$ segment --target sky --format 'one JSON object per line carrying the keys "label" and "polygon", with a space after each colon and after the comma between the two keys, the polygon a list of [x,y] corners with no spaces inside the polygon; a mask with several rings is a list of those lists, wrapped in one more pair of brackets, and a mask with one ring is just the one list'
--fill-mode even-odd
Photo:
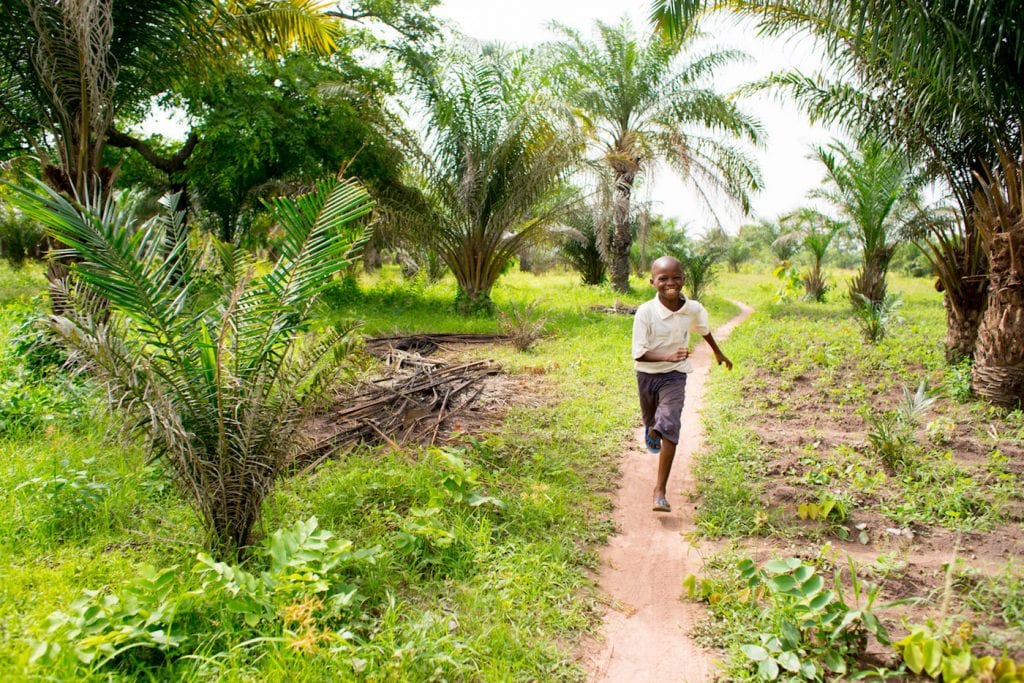
{"label": "sky", "polygon": [[[760,118],[767,132],[766,145],[754,151],[763,172],[764,189],[755,196],[751,216],[744,216],[726,202],[717,202],[714,214],[700,208],[694,193],[667,168],[656,168],[638,196],[651,198],[654,212],[679,219],[691,235],[702,234],[718,220],[732,234],[742,224],[758,218],[771,219],[804,205],[807,191],[818,185],[822,175],[820,163],[807,158],[813,145],[829,144],[835,134],[809,122],[796,106],[767,95],[742,100],[744,110]],[[553,35],[548,27],[553,20],[579,29],[586,36],[591,35],[595,20],[616,24],[625,12],[635,28],[647,30],[650,0],[623,3],[619,0],[519,0],[515,2],[490,2],[479,0],[443,0],[434,13],[456,24],[469,36],[484,41],[497,41],[507,45],[531,45],[552,39]],[[724,93],[743,83],[796,66],[807,72],[813,72],[820,63],[808,39],[768,40],[757,37],[751,29],[724,17],[711,17],[704,30],[713,35],[714,46],[742,49],[752,56],[752,61],[723,71],[714,86]]]}

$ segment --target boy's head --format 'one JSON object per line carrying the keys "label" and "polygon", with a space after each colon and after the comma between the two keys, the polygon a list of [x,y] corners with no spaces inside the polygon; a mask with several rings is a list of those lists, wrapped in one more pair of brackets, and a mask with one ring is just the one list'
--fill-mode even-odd
{"label": "boy's head", "polygon": [[659,299],[665,303],[675,303],[682,297],[682,287],[685,281],[681,264],[675,257],[665,255],[652,262],[650,283],[657,289]]}

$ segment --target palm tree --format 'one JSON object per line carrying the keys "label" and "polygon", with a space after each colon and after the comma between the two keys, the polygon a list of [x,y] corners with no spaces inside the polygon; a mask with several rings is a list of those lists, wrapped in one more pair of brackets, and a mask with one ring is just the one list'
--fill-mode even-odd
{"label": "palm tree", "polygon": [[862,250],[862,267],[850,284],[850,298],[856,308],[867,303],[872,306],[881,304],[886,299],[888,266],[907,227],[921,212],[918,205],[919,191],[923,181],[913,175],[905,157],[897,151],[887,148],[874,137],[864,136],[854,150],[837,141],[827,148],[816,148],[815,155],[826,169],[825,186],[811,194],[830,202],[849,223]]}
{"label": "palm tree", "polygon": [[811,258],[810,269],[802,275],[805,291],[805,295],[808,300],[822,303],[829,288],[822,269],[826,253],[834,237],[845,228],[845,224],[834,220],[816,210],[809,208],[803,208],[780,218],[780,224],[793,227],[795,239],[801,245]]}
{"label": "palm tree", "polygon": [[692,56],[693,42],[699,36],[694,25],[688,25],[678,41],[668,42],[636,34],[626,20],[614,27],[598,21],[596,41],[587,41],[575,30],[558,25],[562,40],[553,46],[555,86],[561,98],[572,106],[590,129],[604,163],[613,173],[615,230],[610,252],[612,283],[616,291],[627,292],[631,238],[630,205],[635,184],[658,160],[665,160],[682,178],[692,181],[700,197],[710,205],[711,196],[719,193],[738,202],[745,212],[749,208],[750,192],[762,187],[758,167],[733,141],[760,142],[762,129],[758,121],[740,111],[732,101],[706,85],[719,68],[744,56],[736,51],[714,51]]}
{"label": "palm tree", "polygon": [[[314,339],[305,333],[312,309],[334,275],[352,262],[366,235],[360,218],[371,209],[368,194],[357,184],[330,182],[295,200],[278,199],[268,205],[283,233],[275,248],[280,257],[267,272],[239,247],[217,242],[210,250],[178,242],[167,259],[166,242],[182,215],[173,209],[139,224],[130,205],[97,192],[73,202],[40,182],[35,192],[24,191],[18,203],[25,213],[41,222],[78,258],[65,287],[66,310],[49,318],[50,326],[75,353],[76,362],[107,384],[112,409],[124,413],[124,424],[147,434],[156,455],[167,459],[178,485],[204,519],[213,549],[236,554],[252,543],[252,530],[263,501],[294,451],[309,409],[324,394],[344,357],[348,329],[338,329]],[[102,315],[95,315],[97,295],[110,304]]]}
{"label": "palm tree", "polygon": [[422,201],[388,202],[384,213],[392,228],[416,234],[434,247],[455,277],[464,309],[491,308],[491,290],[510,259],[544,228],[552,223],[575,198],[564,180],[579,154],[577,137],[556,125],[557,118],[530,79],[531,56],[526,53],[511,53],[495,48],[479,51],[451,52],[448,65],[410,57],[411,75],[428,124],[415,156],[411,182],[422,192]]}
{"label": "palm tree", "polygon": [[[775,34],[793,29],[807,31],[822,41],[832,72],[843,78],[808,77],[798,72],[774,79],[799,98],[812,115],[872,130],[885,141],[926,162],[932,173],[943,178],[956,199],[960,220],[934,224],[924,247],[939,277],[947,309],[947,358],[973,354],[979,322],[989,296],[980,229],[974,225],[979,171],[997,164],[999,149],[1013,149],[1024,127],[1024,26],[1018,1],[979,3],[954,0],[848,0],[839,3],[822,0],[735,0],[726,4],[735,11],[754,17],[763,31]],[[670,35],[687,25],[688,17],[706,8],[706,0],[653,0],[652,19]]]}
{"label": "palm tree", "polygon": [[562,240],[559,250],[562,257],[570,267],[581,275],[582,283],[586,285],[601,285],[607,280],[607,263],[605,254],[611,239],[608,205],[599,199],[593,199],[588,202],[578,203],[570,209],[562,219]]}
{"label": "palm tree", "polygon": [[985,169],[978,177],[979,187],[975,201],[975,223],[980,233],[989,265],[989,292],[988,303],[980,323],[972,377],[972,389],[995,404],[1011,407],[1024,407],[1024,170],[1020,156],[1004,150],[999,153],[1000,163],[996,169]]}

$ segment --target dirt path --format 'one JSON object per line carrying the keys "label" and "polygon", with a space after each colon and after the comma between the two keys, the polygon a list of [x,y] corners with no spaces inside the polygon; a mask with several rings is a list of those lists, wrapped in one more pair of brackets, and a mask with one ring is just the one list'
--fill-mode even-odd
{"label": "dirt path", "polygon": [[[700,570],[700,559],[680,535],[694,528],[692,503],[688,500],[695,486],[691,471],[691,454],[701,445],[702,433],[700,418],[706,377],[712,361],[709,347],[700,341],[693,356],[695,371],[688,377],[686,402],[682,417],[682,436],[669,483],[668,495],[674,510],[670,513],[654,513],[651,509],[651,491],[656,476],[657,458],[642,447],[642,430],[638,430],[631,446],[621,455],[621,485],[615,497],[615,521],[618,532],[602,552],[598,586],[610,602],[600,640],[590,643],[582,656],[593,681],[649,682],[699,682],[711,680],[714,672],[711,656],[688,637],[702,613],[695,604],[681,601],[683,576]],[[751,314],[752,309],[736,301],[742,312],[713,333],[719,343]]]}

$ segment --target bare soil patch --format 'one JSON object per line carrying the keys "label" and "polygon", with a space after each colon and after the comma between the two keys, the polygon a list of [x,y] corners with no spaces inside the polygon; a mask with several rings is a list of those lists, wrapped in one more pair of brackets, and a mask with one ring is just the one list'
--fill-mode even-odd
{"label": "bare soil patch", "polygon": [[[814,369],[759,373],[747,379],[744,394],[755,399],[749,419],[765,455],[761,499],[768,508],[771,523],[767,538],[747,538],[741,549],[757,562],[787,554],[808,559],[820,557],[822,546],[829,544],[838,559],[851,556],[865,577],[882,584],[882,601],[912,598],[918,602],[882,612],[887,626],[894,636],[905,632],[903,624],[955,617],[969,620],[977,632],[988,634],[994,652],[1005,647],[1012,656],[1024,656],[1024,621],[1005,618],[1001,608],[979,610],[977,591],[1009,572],[1020,572],[1024,549],[1024,503],[1020,494],[1024,480],[1024,447],[1018,427],[999,414],[938,397],[913,434],[918,447],[911,467],[897,469],[879,460],[866,437],[873,426],[866,416],[894,409],[906,397],[898,386],[861,387],[864,374],[850,363],[841,363],[826,374]],[[799,504],[818,502],[824,494],[843,502],[843,515],[826,521],[799,518]],[[937,511],[900,524],[892,518],[900,506],[919,506],[934,502],[937,509],[949,509],[946,519]],[[925,426],[933,421],[944,426],[940,440]],[[955,468],[964,474],[958,485],[943,474]],[[849,399],[855,389],[865,393],[858,401]],[[905,493],[909,486],[918,486],[916,498]]]}

